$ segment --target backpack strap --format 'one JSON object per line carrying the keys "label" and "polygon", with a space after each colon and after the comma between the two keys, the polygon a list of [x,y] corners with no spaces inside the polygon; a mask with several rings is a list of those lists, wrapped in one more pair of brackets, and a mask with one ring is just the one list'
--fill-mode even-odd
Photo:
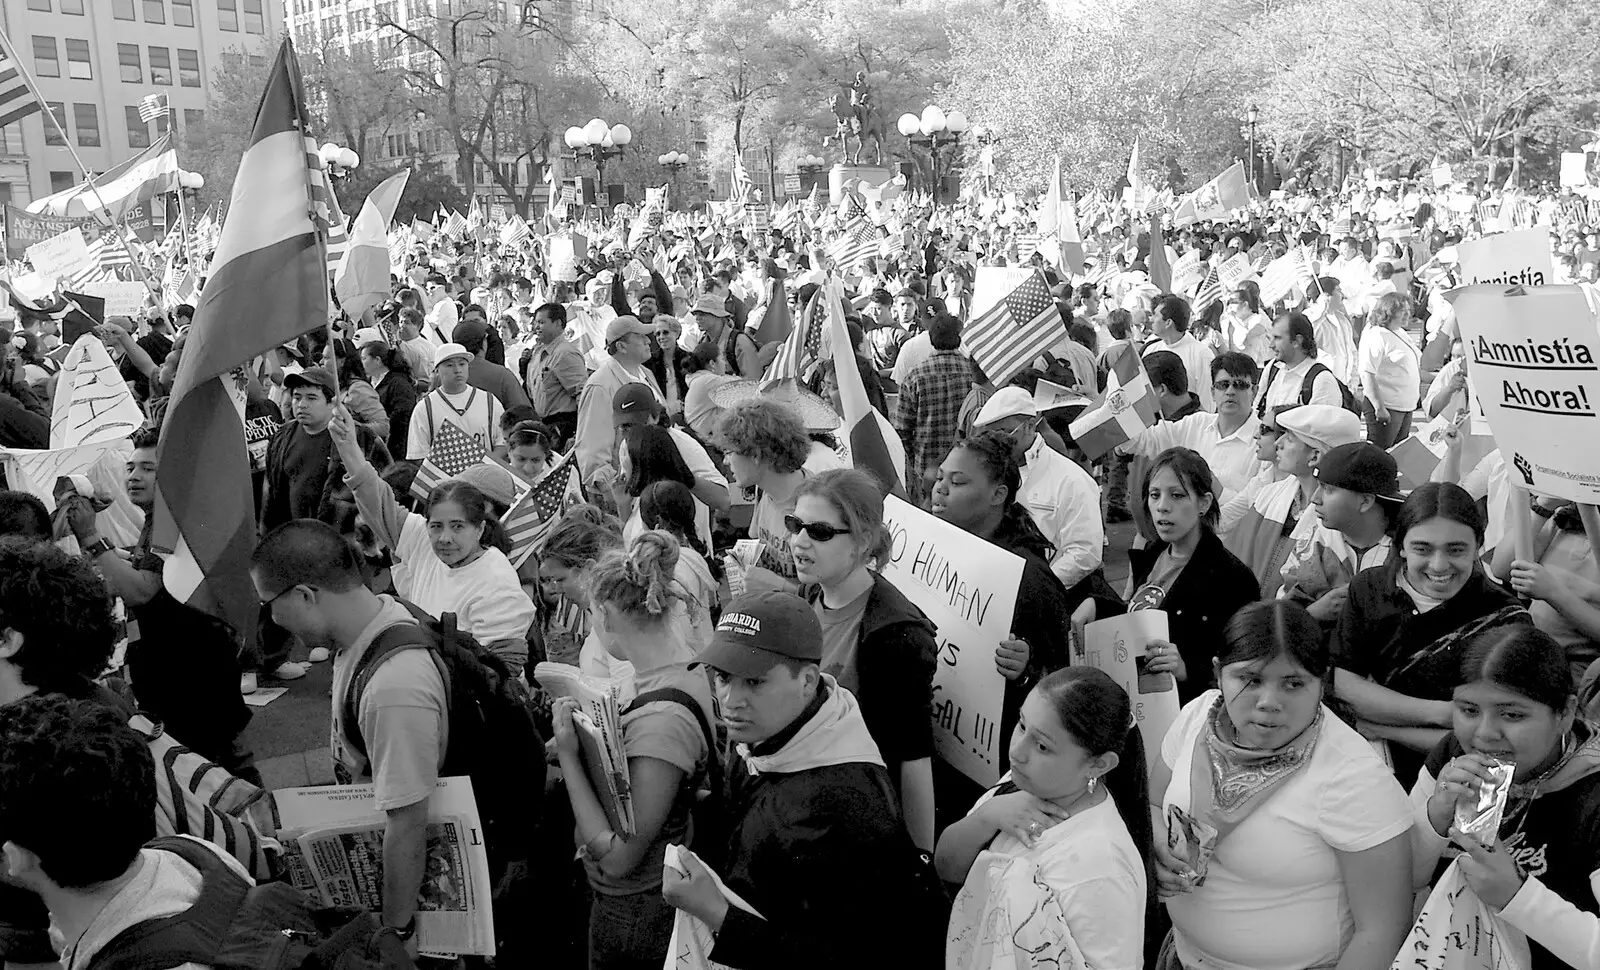
{"label": "backpack strap", "polygon": [[92,958],[86,970],[169,970],[187,963],[215,965],[222,946],[251,888],[249,882],[227,866],[210,848],[189,838],[173,836],[153,839],[146,848],[174,853],[201,873],[203,882],[197,900],[188,910],[172,916],[140,922],[120,932]]}
{"label": "backpack strap", "polygon": [[682,689],[668,687],[645,692],[636,696],[620,715],[630,714],[647,704],[655,702],[675,703],[688,709],[701,729],[707,744],[708,779],[712,792],[720,792],[722,788],[722,753],[718,747],[715,735],[702,707],[691,695]]}
{"label": "backpack strap", "polygon": [[398,652],[413,649],[428,649],[443,681],[448,704],[451,680],[447,665],[439,649],[442,641],[447,641],[456,635],[456,613],[444,613],[440,620],[441,630],[437,637],[429,627],[433,619],[416,605],[401,600],[418,622],[396,624],[379,633],[360,660],[352,674],[343,702],[342,719],[345,742],[364,759],[368,759],[368,752],[359,727],[359,702],[380,665]]}
{"label": "backpack strap", "polygon": [[433,439],[436,434],[436,429],[434,423],[434,414],[432,401],[433,391],[430,389],[423,399],[429,432],[429,451],[431,452]]}
{"label": "backpack strap", "polygon": [[1266,416],[1268,394],[1272,386],[1274,380],[1282,366],[1281,363],[1276,362],[1267,368],[1265,379],[1257,406],[1257,417],[1263,420]]}
{"label": "backpack strap", "polygon": [[1331,369],[1319,362],[1313,361],[1302,381],[1300,400],[1301,405],[1309,404],[1313,398],[1315,380],[1323,372],[1331,373]]}

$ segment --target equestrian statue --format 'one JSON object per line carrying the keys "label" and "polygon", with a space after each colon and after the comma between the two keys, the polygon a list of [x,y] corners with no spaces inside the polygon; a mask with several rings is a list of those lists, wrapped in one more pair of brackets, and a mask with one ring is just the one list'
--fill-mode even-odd
{"label": "equestrian statue", "polygon": [[[836,117],[837,125],[835,134],[824,138],[824,147],[837,138],[851,164],[861,165],[861,155],[868,137],[873,141],[876,155],[875,164],[882,165],[882,145],[885,134],[884,120],[871,96],[871,91],[864,71],[858,71],[852,84],[839,84],[839,91],[831,95],[828,102]],[[852,137],[856,142],[854,153],[849,150]]]}

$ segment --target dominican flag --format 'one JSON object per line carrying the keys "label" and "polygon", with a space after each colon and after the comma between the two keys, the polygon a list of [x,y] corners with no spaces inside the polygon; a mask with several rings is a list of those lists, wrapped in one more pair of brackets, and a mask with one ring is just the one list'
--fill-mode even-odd
{"label": "dominican flag", "polygon": [[158,451],[158,494],[154,514],[155,546],[173,550],[164,567],[164,586],[175,598],[224,618],[247,641],[254,639],[259,602],[248,572],[255,541],[255,518],[243,416],[244,395],[234,372],[255,358],[327,321],[329,298],[321,232],[313,214],[326,209],[316,144],[310,133],[301,73],[291,40],[285,39],[277,53],[233,187],[231,210],[249,215],[224,222],[208,283],[200,298],[175,380]]}
{"label": "dominican flag", "polygon": [[1098,459],[1120,444],[1129,441],[1157,421],[1158,411],[1155,395],[1136,349],[1125,343],[1107,352],[1112,364],[1102,405],[1081,414],[1070,426],[1070,434],[1091,461]]}
{"label": "dominican flag", "polygon": [[829,328],[836,379],[839,389],[844,420],[843,435],[854,467],[871,472],[889,492],[903,498],[906,494],[904,478],[905,456],[903,444],[887,418],[869,404],[854,352],[849,340],[843,308],[844,292],[841,280],[833,275],[824,285],[822,292]]}

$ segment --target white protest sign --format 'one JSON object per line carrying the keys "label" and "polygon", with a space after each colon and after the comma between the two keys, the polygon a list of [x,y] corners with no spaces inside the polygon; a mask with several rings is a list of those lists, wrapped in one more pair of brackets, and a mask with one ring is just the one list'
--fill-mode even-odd
{"label": "white protest sign", "polygon": [[54,490],[59,477],[81,475],[89,479],[97,497],[109,497],[111,504],[97,513],[97,527],[100,534],[119,546],[130,546],[138,540],[144,521],[144,513],[127,497],[125,489],[126,466],[133,449],[126,437],[94,444],[52,450],[0,449],[0,457],[10,488],[36,495],[52,513],[56,509]]}
{"label": "white protest sign", "polygon": [[1429,895],[1391,966],[1391,970],[1526,970],[1532,965],[1527,936],[1501,918],[1481,901],[1465,882],[1459,859],[1450,864]]}
{"label": "white protest sign", "polygon": [[114,317],[133,317],[142,310],[149,295],[149,290],[143,283],[135,282],[105,281],[86,285],[81,289],[85,294],[102,298],[106,301],[104,316],[108,320]]}
{"label": "white protest sign", "polygon": [[1217,270],[1218,278],[1224,290],[1231,291],[1235,289],[1253,274],[1253,267],[1249,259],[1242,253],[1238,253],[1218,265]]}
{"label": "white protest sign", "polygon": [[572,234],[551,237],[549,244],[549,262],[551,279],[557,281],[576,282],[578,275],[577,259],[580,253],[587,250],[587,239],[581,235]]}
{"label": "white protest sign", "polygon": [[1600,448],[1591,447],[1600,432],[1596,406],[1600,401],[1600,332],[1580,286],[1551,286],[1509,290],[1502,286],[1481,285],[1459,288],[1451,293],[1474,385],[1507,466],[1519,473],[1520,484],[1535,492],[1587,504],[1600,504]]}
{"label": "white protest sign", "polygon": [[1432,168],[1431,172],[1432,182],[1436,188],[1446,188],[1454,182],[1452,166],[1447,163]]}
{"label": "white protest sign", "polygon": [[74,227],[46,240],[28,247],[26,254],[36,273],[42,276],[59,280],[71,276],[89,266],[92,260],[81,230]]}
{"label": "white protest sign", "polygon": [[1588,184],[1587,175],[1587,152],[1562,152],[1560,162],[1559,184],[1563,187],[1581,187]]}
{"label": "white protest sign", "polygon": [[1457,247],[1463,285],[1488,284],[1541,286],[1554,282],[1554,272],[1547,227],[1538,226],[1531,229],[1493,234],[1460,243]]}
{"label": "white protest sign", "polygon": [[52,448],[66,448],[127,437],[143,425],[144,415],[101,341],[92,334],[84,334],[73,344],[63,364],[52,406],[50,439]]}
{"label": "white protest sign", "polygon": [[1150,768],[1159,759],[1163,739],[1179,713],[1180,706],[1174,678],[1169,674],[1143,673],[1147,644],[1153,640],[1167,640],[1169,636],[1168,614],[1161,610],[1141,610],[1089,623],[1085,626],[1081,642],[1076,643],[1071,655],[1071,664],[1096,667],[1109,675],[1128,692],[1135,719],[1139,726]]}
{"label": "white protest sign", "polygon": [[881,573],[937,626],[938,660],[933,682],[935,747],[942,758],[979,784],[990,788],[998,782],[1001,746],[1007,743],[999,728],[1005,683],[993,659],[1000,640],[1009,638],[1024,563],[1021,558],[890,495],[885,503],[885,523],[891,536],[891,551]]}

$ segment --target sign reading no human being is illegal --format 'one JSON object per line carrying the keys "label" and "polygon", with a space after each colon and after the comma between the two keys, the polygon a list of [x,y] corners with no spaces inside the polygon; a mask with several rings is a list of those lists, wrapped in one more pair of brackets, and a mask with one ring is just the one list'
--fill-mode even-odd
{"label": "sign reading no human being is illegal", "polygon": [[1600,330],[1582,289],[1577,286],[1504,287],[1497,284],[1461,287],[1450,294],[1459,321],[1468,366],[1495,439],[1514,482],[1537,493],[1587,504],[1600,504],[1600,362]]}

